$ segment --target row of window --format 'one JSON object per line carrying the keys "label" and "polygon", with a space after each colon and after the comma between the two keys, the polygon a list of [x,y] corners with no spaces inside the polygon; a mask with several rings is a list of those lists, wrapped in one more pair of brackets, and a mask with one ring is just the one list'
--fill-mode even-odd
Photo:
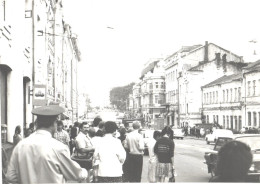
{"label": "row of window", "polygon": [[[222,91],[222,102],[236,102],[241,101],[241,87],[237,87],[239,88],[234,88],[223,90]],[[220,102],[219,98],[218,91],[214,91],[212,92],[204,93],[204,104],[214,104]]]}
{"label": "row of window", "polygon": [[[248,112],[248,126],[253,126],[251,125],[256,126],[260,126],[260,112],[256,113],[258,112]],[[258,117],[258,124],[257,121],[257,115]]]}
{"label": "row of window", "polygon": [[[252,96],[259,95],[260,93],[260,90],[258,90],[258,92],[259,94],[256,94],[256,80],[252,80],[254,81],[248,81],[247,84],[247,96]],[[258,87],[260,87],[260,78],[258,81]]]}
{"label": "row of window", "polygon": [[239,131],[240,129],[241,131],[242,125],[242,117],[240,116],[230,116],[226,115],[228,116],[223,115],[223,127],[226,128],[234,129]]}
{"label": "row of window", "polygon": [[177,90],[172,90],[174,91],[170,91],[165,95],[167,95],[166,98],[167,98],[167,102],[172,103],[173,103],[177,102]]}
{"label": "row of window", "polygon": [[177,70],[175,71],[173,71],[167,74],[166,75],[166,80],[169,81],[175,81],[177,78]]}

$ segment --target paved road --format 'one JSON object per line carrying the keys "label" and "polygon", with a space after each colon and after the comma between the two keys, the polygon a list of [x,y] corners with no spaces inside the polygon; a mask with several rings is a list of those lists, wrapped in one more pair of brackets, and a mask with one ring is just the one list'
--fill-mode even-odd
{"label": "paved road", "polygon": [[[210,174],[207,173],[207,168],[205,164],[203,163],[204,161],[204,155],[205,151],[209,151],[209,150],[213,149],[213,145],[207,145],[205,141],[202,139],[198,139],[184,138],[184,140],[174,140],[176,145],[175,152],[175,167],[177,174],[176,178],[176,182],[207,182],[210,178]],[[144,163],[142,177],[142,182],[148,182],[147,178],[148,168],[148,156],[144,156]]]}

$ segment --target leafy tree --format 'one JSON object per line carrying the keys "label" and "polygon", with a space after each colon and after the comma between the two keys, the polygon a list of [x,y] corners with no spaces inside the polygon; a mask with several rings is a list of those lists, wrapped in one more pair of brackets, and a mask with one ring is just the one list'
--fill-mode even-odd
{"label": "leafy tree", "polygon": [[134,83],[131,83],[125,86],[118,87],[114,87],[110,92],[110,101],[111,105],[116,106],[117,109],[121,111],[125,111],[126,109],[126,104],[128,104],[128,100],[129,94],[131,94]]}

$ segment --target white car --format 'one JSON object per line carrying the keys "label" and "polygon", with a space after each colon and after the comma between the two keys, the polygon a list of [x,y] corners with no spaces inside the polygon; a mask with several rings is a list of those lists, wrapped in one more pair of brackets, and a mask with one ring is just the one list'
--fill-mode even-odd
{"label": "white car", "polygon": [[173,137],[179,139],[177,138],[183,139],[184,137],[184,133],[183,129],[172,129],[174,133]]}
{"label": "white car", "polygon": [[212,132],[214,133],[208,134],[205,136],[205,141],[206,139],[207,144],[211,144],[209,143],[214,142],[212,143],[216,142],[219,137],[224,137],[233,138],[233,132],[231,130],[221,129],[217,129]]}

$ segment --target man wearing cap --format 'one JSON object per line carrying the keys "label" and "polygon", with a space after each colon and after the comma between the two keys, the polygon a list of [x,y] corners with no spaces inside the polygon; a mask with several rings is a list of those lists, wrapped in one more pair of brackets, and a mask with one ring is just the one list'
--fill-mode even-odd
{"label": "man wearing cap", "polygon": [[134,121],[133,124],[133,128],[134,130],[127,135],[126,138],[125,144],[125,148],[129,150],[129,158],[128,160],[129,166],[128,165],[129,173],[127,173],[130,182],[141,182],[141,178],[143,162],[143,157],[144,143],[143,136],[138,132],[140,128],[140,124],[138,121]]}
{"label": "man wearing cap", "polygon": [[82,168],[75,162],[71,160],[69,150],[67,146],[52,137],[57,128],[56,122],[58,115],[65,111],[63,108],[58,106],[44,106],[32,110],[32,114],[37,115],[37,128],[36,132],[20,142],[14,149],[12,154],[7,173],[7,178],[8,182],[13,183],[64,183],[67,181],[81,181],[87,178],[88,174],[86,170]]}

